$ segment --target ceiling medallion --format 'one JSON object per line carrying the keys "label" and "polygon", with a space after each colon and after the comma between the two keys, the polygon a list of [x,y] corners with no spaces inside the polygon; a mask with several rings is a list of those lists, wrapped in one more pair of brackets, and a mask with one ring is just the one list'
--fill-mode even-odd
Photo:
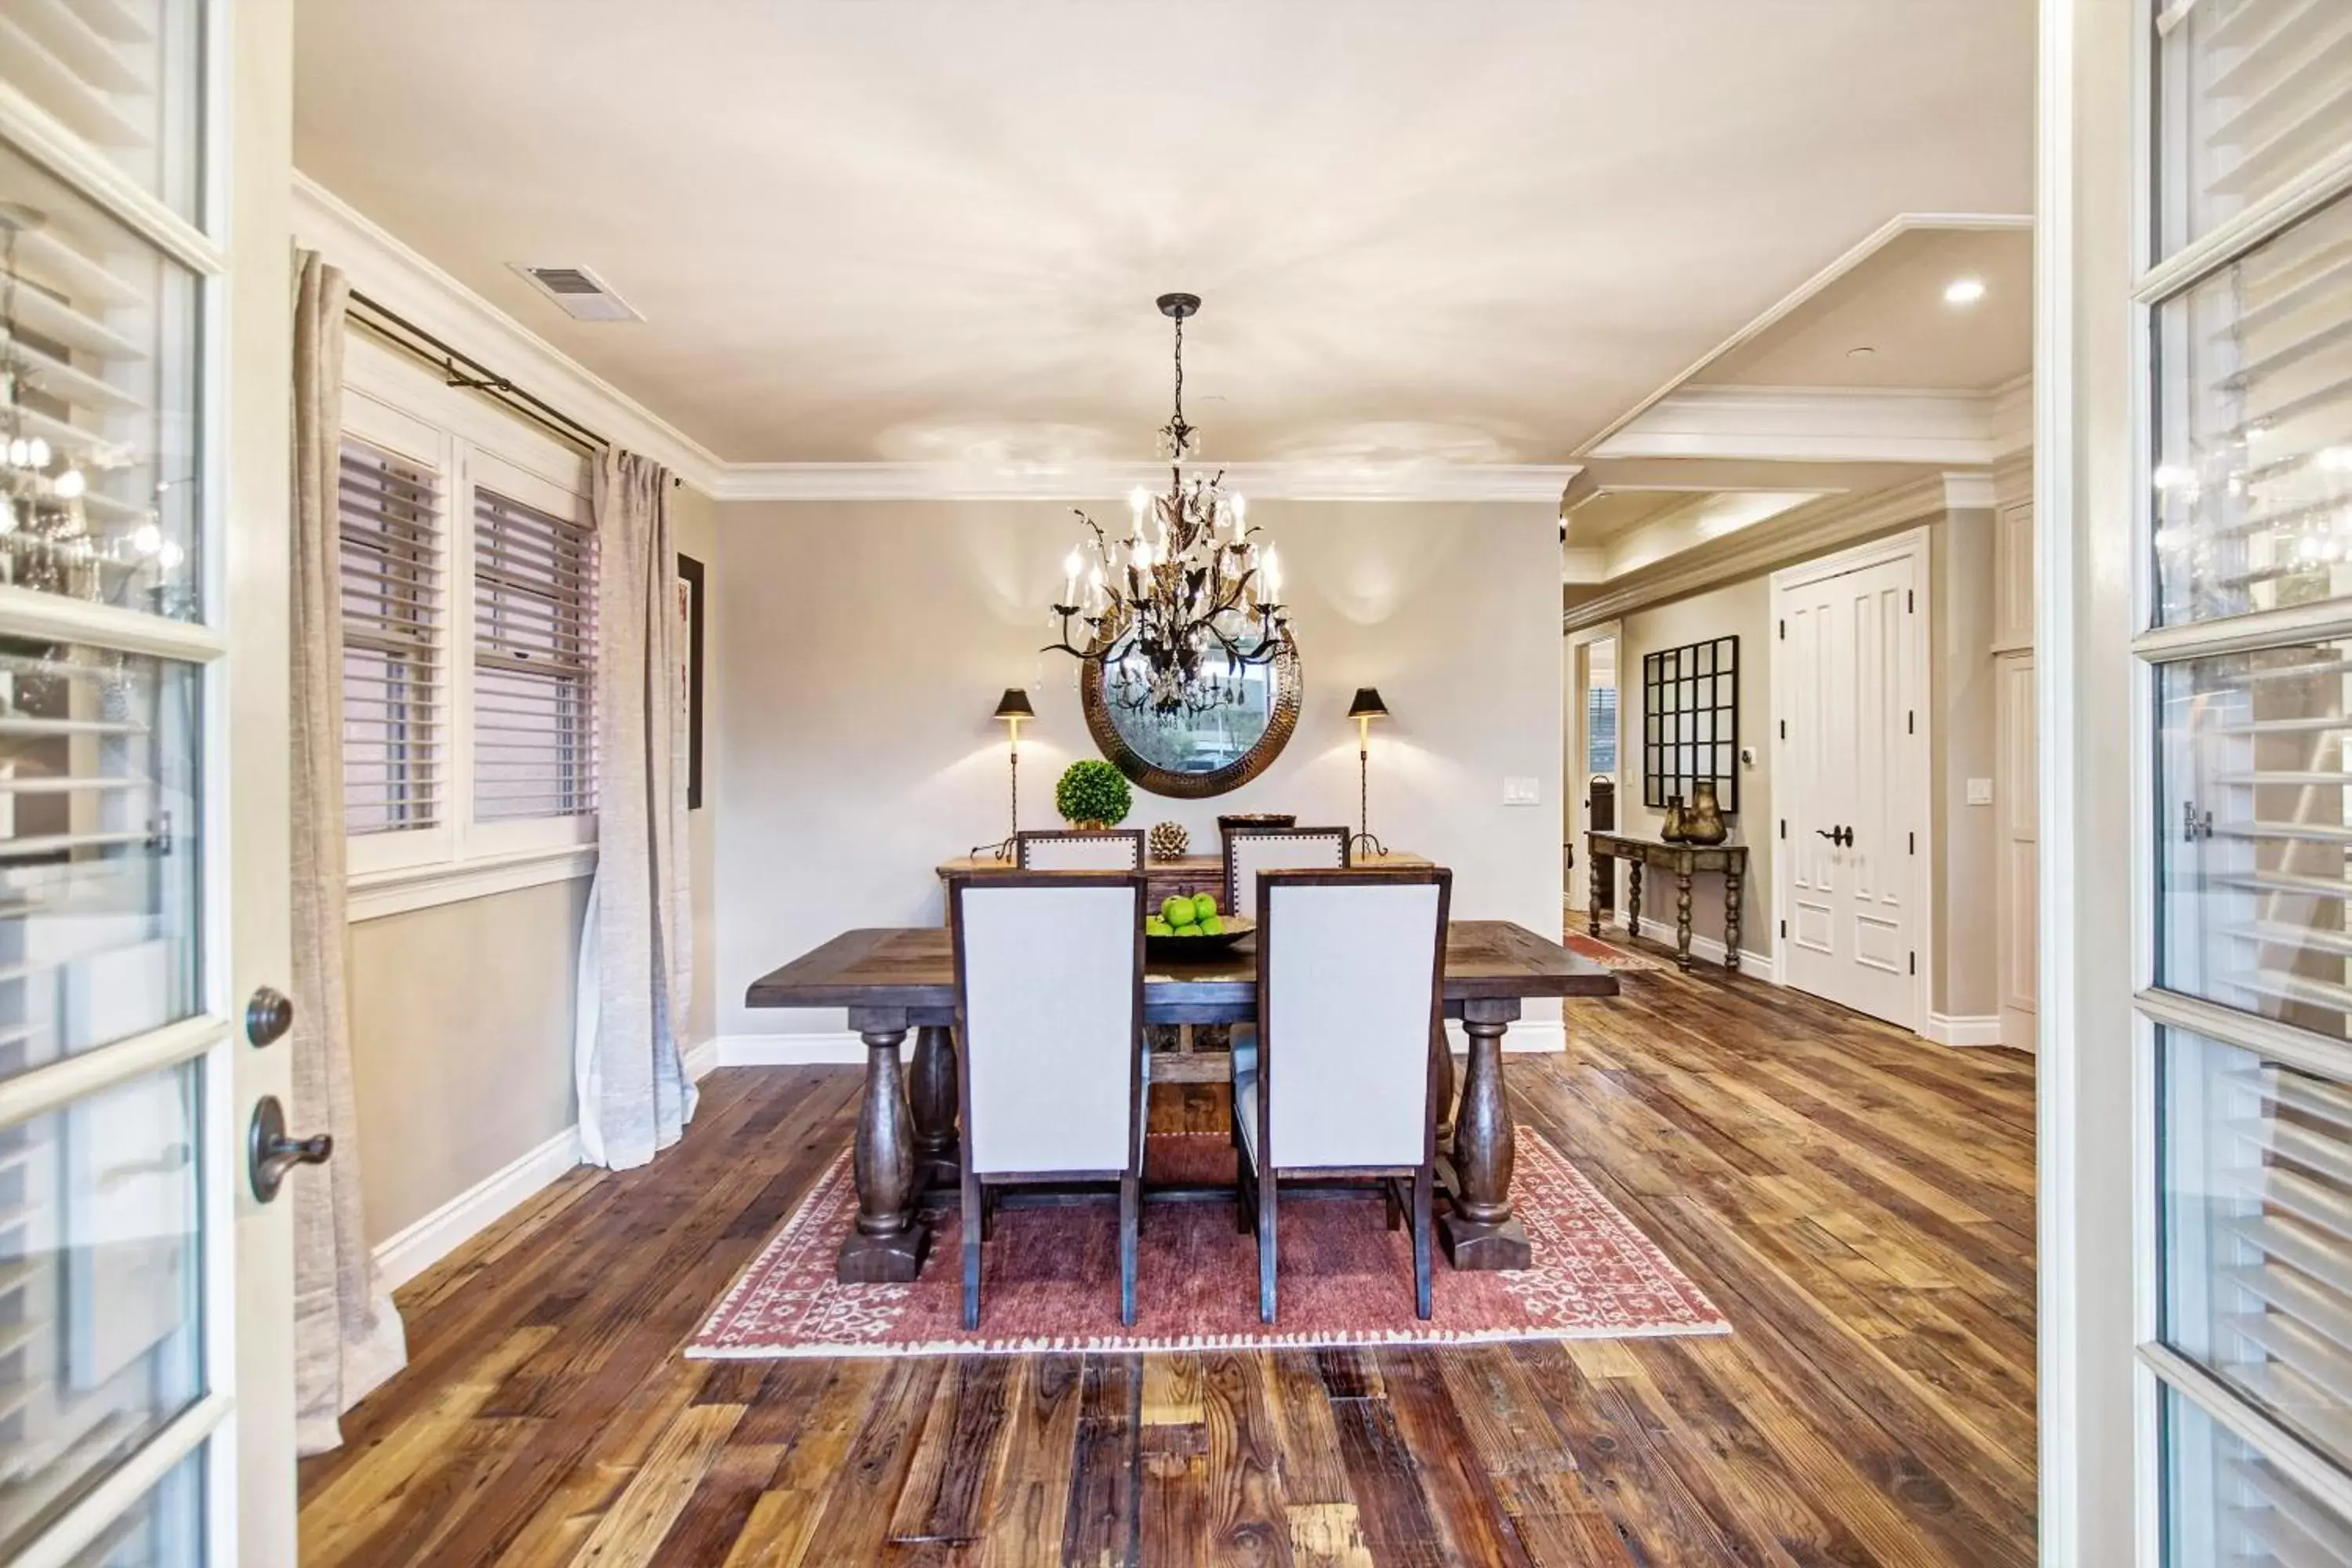
{"label": "ceiling medallion", "polygon": [[1171,717],[1205,712],[1242,700],[1244,669],[1271,663],[1294,647],[1279,596],[1281,579],[1276,551],[1256,542],[1261,530],[1247,523],[1244,498],[1221,489],[1222,474],[1187,480],[1182,465],[1199,451],[1199,432],[1185,420],[1181,405],[1183,321],[1201,308],[1198,296],[1171,292],[1158,299],[1159,310],[1174,322],[1174,408],[1160,435],[1160,455],[1171,464],[1168,490],[1156,496],[1139,486],[1130,496],[1131,533],[1117,545],[1082,509],[1077,513],[1087,532],[1066,560],[1065,594],[1053,607],[1060,628],[1055,648],[1101,666],[1107,700],[1120,708]]}

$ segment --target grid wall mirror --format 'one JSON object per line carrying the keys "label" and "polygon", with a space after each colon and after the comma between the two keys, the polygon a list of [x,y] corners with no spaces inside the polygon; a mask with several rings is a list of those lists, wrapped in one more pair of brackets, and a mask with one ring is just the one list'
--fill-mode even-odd
{"label": "grid wall mirror", "polygon": [[1736,813],[1738,805],[1738,636],[1701,641],[1645,655],[1643,668],[1643,731],[1644,802],[1651,808],[1663,809],[1674,796],[1689,803],[1696,782],[1713,780],[1723,814]]}

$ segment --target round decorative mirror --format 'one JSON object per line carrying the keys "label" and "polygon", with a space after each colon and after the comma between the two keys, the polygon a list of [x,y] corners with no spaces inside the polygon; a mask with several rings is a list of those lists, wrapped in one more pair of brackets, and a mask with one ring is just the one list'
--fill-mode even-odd
{"label": "round decorative mirror", "polygon": [[1243,666],[1230,680],[1222,682],[1226,700],[1198,710],[1157,711],[1140,700],[1142,660],[1124,658],[1117,650],[1108,660],[1087,659],[1082,667],[1081,696],[1087,724],[1100,751],[1129,779],[1150,793],[1179,798],[1202,798],[1227,793],[1255,778],[1281,752],[1296,727],[1302,685],[1295,642],[1267,663]]}

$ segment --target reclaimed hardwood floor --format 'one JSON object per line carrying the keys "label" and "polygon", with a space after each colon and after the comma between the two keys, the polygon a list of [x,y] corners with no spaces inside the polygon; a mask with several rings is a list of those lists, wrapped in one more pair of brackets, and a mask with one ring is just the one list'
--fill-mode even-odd
{"label": "reclaimed hardwood floor", "polygon": [[2033,1109],[2030,1058],[1937,1048],[1790,992],[1707,971],[1628,975],[1622,998],[1574,1005],[1566,1055],[1511,1060],[1517,1106],[1709,1292],[1736,1327],[1727,1338],[1354,1352],[741,1363],[686,1362],[677,1352],[717,1296],[850,1134],[854,1069],[723,1069],[706,1080],[703,1110],[683,1144],[644,1171],[572,1173],[402,1292],[412,1365],[345,1418],[346,1446],[301,1469],[303,1562],[314,1564],[1971,1564],[2030,1563],[2034,1557]]}

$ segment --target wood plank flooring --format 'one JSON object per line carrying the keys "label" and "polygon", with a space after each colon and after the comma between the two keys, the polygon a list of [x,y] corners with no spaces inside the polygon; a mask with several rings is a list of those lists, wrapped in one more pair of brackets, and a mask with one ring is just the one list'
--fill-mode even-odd
{"label": "wood plank flooring", "polygon": [[[412,1365],[345,1418],[346,1446],[300,1472],[306,1564],[644,1564],[782,1568],[817,1564],[1289,1564],[1303,1568],[1455,1564],[2030,1564],[2035,1553],[2032,1063],[2021,1054],[1937,1048],[1790,992],[1707,971],[1629,975],[1620,999],[1574,1005],[1566,1055],[1510,1060],[1517,1107],[1709,1292],[1736,1327],[1730,1337],[1416,1350],[864,1361],[687,1362],[677,1352],[719,1293],[850,1135],[855,1069],[720,1069],[684,1143],[637,1173],[574,1172],[401,1293]],[[1199,1090],[1154,1116],[1198,1115]]]}

